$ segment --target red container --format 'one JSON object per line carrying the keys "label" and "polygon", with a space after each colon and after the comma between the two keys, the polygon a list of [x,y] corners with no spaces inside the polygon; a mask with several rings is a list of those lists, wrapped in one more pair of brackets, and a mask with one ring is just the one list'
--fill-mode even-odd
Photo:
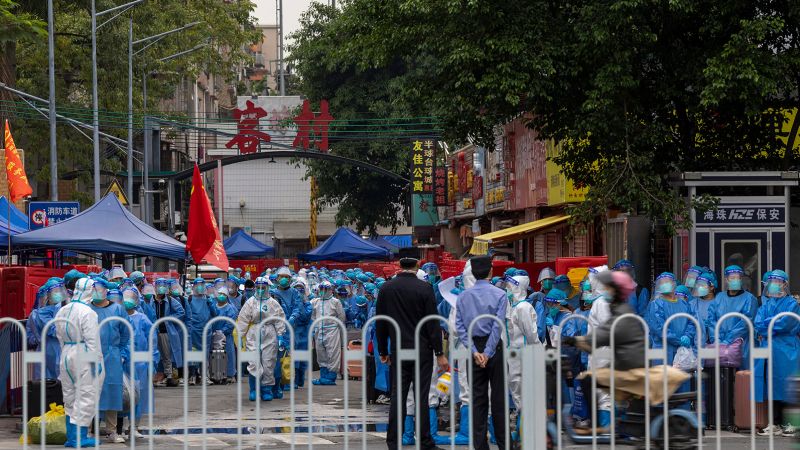
{"label": "red container", "polygon": [[0,317],[10,317],[18,319],[25,319],[31,312],[35,303],[37,290],[52,277],[63,277],[67,269],[52,269],[40,267],[13,266],[1,268],[3,275],[0,280],[3,297],[0,303]]}

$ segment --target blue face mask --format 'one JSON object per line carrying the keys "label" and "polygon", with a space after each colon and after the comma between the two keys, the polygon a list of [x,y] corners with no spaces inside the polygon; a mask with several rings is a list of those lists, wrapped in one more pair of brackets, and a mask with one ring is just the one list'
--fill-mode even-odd
{"label": "blue face mask", "polygon": [[702,298],[708,295],[710,291],[709,287],[705,286],[698,286],[696,289],[696,293],[698,297]]}
{"label": "blue face mask", "polygon": [[670,282],[663,282],[657,286],[657,292],[661,294],[669,294],[673,293],[675,288],[674,283]]}
{"label": "blue face mask", "polygon": [[124,299],[123,304],[126,310],[131,310],[135,308],[136,306],[136,302],[131,300],[125,300]]}
{"label": "blue face mask", "polygon": [[283,277],[279,279],[278,283],[279,287],[283,289],[287,289],[289,286],[291,281],[290,280],[288,277]]}
{"label": "blue face mask", "polygon": [[550,307],[550,308],[548,312],[549,317],[554,318],[558,315],[559,312],[559,308],[557,307]]}
{"label": "blue face mask", "polygon": [[168,292],[168,288],[165,286],[159,286],[157,289],[158,294],[164,295],[165,294]]}
{"label": "blue face mask", "polygon": [[62,302],[63,300],[63,294],[60,292],[53,292],[50,296],[50,304],[57,304]]}
{"label": "blue face mask", "polygon": [[769,282],[767,285],[767,297],[777,297],[781,296],[783,292],[783,288],[781,284],[774,282]]}
{"label": "blue face mask", "polygon": [[728,281],[728,289],[732,291],[737,291],[741,290],[742,286],[742,280],[740,279],[733,279]]}

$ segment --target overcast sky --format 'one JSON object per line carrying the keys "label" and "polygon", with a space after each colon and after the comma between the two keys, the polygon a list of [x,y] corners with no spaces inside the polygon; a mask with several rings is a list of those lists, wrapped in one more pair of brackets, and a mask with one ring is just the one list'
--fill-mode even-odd
{"label": "overcast sky", "polygon": [[[299,28],[299,20],[302,12],[306,10],[312,1],[310,0],[283,0],[285,32],[283,36],[287,37]],[[258,24],[278,24],[276,12],[276,0],[255,0],[256,5],[255,16],[258,20]]]}

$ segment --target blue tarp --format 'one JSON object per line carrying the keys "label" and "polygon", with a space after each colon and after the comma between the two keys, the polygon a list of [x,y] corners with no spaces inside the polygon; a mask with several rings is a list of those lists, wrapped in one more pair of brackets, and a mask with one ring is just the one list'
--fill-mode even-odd
{"label": "blue tarp", "polygon": [[12,236],[12,246],[22,248],[41,248],[64,249],[89,252],[115,253],[131,255],[153,256],[174,259],[184,259],[186,254],[184,244],[149,226],[137,218],[122,206],[114,194],[110,193],[93,206],[78,215],[52,226]]}
{"label": "blue tarp", "polygon": [[242,230],[239,231],[224,241],[224,246],[227,256],[231,258],[244,257],[258,257],[273,253],[274,248],[258,241]]}
{"label": "blue tarp", "polygon": [[10,213],[12,232],[22,233],[29,230],[29,224],[27,215],[20,211],[15,205],[11,204],[9,206],[9,202],[5,196],[0,196],[0,225],[7,229],[9,210]]}
{"label": "blue tarp", "polygon": [[384,260],[389,259],[391,255],[389,251],[381,247],[375,245],[364,239],[353,231],[347,228],[339,228],[333,235],[316,248],[307,253],[298,255],[299,259],[307,261],[314,261],[327,260],[349,262],[363,260]]}
{"label": "blue tarp", "polygon": [[376,236],[367,240],[371,243],[387,250],[393,253],[396,253],[400,250],[397,246],[389,242],[380,236]]}
{"label": "blue tarp", "polygon": [[381,237],[391,244],[399,248],[405,248],[412,247],[412,239],[411,235],[386,235]]}

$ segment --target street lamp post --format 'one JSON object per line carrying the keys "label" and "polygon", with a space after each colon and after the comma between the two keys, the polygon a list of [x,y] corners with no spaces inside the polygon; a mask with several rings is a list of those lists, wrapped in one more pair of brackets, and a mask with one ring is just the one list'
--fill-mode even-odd
{"label": "street lamp post", "polygon": [[[93,134],[93,159],[94,181],[94,199],[96,204],[100,199],[100,157],[99,134],[99,117],[98,94],[97,69],[97,18],[106,14],[118,11],[123,12],[132,7],[144,1],[145,0],[135,0],[125,4],[110,8],[106,10],[98,12],[96,10],[96,0],[91,0],[91,36],[92,84]],[[131,155],[131,149],[129,148],[128,152],[130,161]],[[108,20],[112,20],[120,14]]]}
{"label": "street lamp post", "polygon": [[53,0],[48,0],[48,64],[49,86],[49,127],[50,149],[50,197],[51,201],[58,201],[58,178],[57,155],[56,124],[56,110],[55,105],[56,99],[54,65],[54,36],[55,32],[54,25],[54,21]]}

